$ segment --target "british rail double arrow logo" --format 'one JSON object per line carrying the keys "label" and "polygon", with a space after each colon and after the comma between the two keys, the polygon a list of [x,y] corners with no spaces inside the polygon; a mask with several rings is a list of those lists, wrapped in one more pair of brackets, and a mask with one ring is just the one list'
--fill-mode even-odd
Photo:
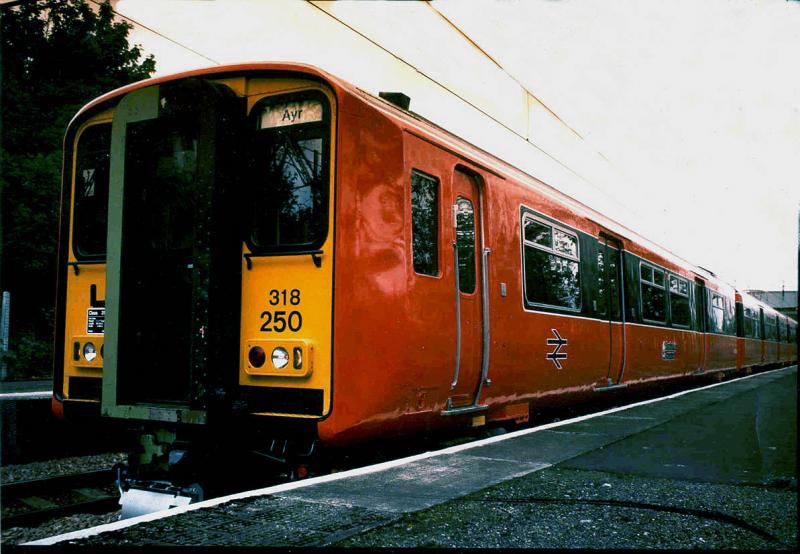
{"label": "british rail double arrow logo", "polygon": [[561,336],[556,329],[550,329],[555,336],[555,338],[548,338],[545,343],[549,346],[555,346],[555,349],[551,352],[547,352],[546,358],[553,362],[557,370],[563,368],[559,360],[566,359],[568,356],[566,352],[561,352],[562,347],[566,347],[568,343],[567,339],[561,337]]}

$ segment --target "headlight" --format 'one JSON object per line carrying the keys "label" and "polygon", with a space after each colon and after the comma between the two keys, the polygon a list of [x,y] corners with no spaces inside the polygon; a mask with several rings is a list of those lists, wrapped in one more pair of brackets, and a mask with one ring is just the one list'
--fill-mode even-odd
{"label": "headlight", "polygon": [[249,350],[248,355],[248,359],[251,366],[255,368],[259,368],[263,366],[266,360],[266,354],[264,350],[259,346],[254,346]]}
{"label": "headlight", "polygon": [[97,356],[97,352],[95,346],[92,342],[87,342],[83,348],[83,356],[87,361],[92,362]]}
{"label": "headlight", "polygon": [[286,349],[282,347],[276,347],[272,352],[272,362],[273,366],[277,369],[282,369],[288,365],[289,361],[289,355]]}

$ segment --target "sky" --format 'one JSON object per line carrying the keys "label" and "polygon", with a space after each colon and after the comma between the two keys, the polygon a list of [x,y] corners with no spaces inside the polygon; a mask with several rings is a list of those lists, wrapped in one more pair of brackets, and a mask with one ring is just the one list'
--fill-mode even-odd
{"label": "sky", "polygon": [[[156,57],[158,75],[221,63],[261,60],[287,60],[313,63],[369,91],[402,90],[412,97],[411,108],[628,226],[689,261],[708,268],[741,289],[797,290],[800,184],[800,2],[715,0],[658,2],[625,0],[472,0],[421,2],[305,2],[298,0],[118,0],[116,10],[138,22],[129,38]],[[533,112],[528,94],[559,116],[560,123],[541,110]]]}

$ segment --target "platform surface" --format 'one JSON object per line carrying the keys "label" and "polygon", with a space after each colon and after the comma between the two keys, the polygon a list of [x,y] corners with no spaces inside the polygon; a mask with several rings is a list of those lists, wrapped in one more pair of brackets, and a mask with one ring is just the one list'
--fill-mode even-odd
{"label": "platform surface", "polygon": [[589,417],[481,441],[481,446],[450,449],[375,472],[291,484],[267,489],[257,496],[175,510],[175,515],[111,530],[83,538],[61,539],[80,545],[184,545],[413,547],[418,546],[476,548],[496,547],[597,548],[759,548],[796,550],[797,544],[796,414],[798,370],[793,366]]}

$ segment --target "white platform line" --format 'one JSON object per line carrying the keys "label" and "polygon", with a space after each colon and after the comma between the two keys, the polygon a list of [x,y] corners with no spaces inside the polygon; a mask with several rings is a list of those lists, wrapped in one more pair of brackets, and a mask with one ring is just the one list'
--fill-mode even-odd
{"label": "white platform line", "polygon": [[217,506],[228,502],[279,493],[363,475],[375,473],[398,467],[422,460],[444,455],[456,453],[550,429],[572,424],[658,402],[736,382],[789,370],[796,369],[797,365],[746,376],[676,393],[669,395],[570,419],[512,432],[493,437],[391,461],[312,478],[234,494],[188,505],[152,513],[77,531],[54,536],[26,543],[23,545],[51,545],[63,541],[81,539],[107,532],[115,531],[139,524],[173,516],[200,509]]}

